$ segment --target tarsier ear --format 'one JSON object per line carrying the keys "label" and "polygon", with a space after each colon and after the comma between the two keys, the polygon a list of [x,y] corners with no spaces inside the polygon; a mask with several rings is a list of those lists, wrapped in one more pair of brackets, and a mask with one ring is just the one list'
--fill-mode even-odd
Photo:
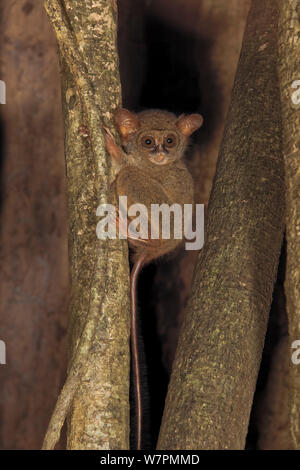
{"label": "tarsier ear", "polygon": [[199,114],[192,114],[190,115],[183,115],[179,117],[176,123],[176,125],[179,130],[184,136],[188,137],[195,131],[201,127],[203,122],[203,117]]}
{"label": "tarsier ear", "polygon": [[119,132],[123,140],[125,141],[128,139],[129,135],[137,131],[140,127],[140,122],[138,117],[136,114],[129,111],[127,109],[121,108],[116,111],[115,116],[115,121]]}

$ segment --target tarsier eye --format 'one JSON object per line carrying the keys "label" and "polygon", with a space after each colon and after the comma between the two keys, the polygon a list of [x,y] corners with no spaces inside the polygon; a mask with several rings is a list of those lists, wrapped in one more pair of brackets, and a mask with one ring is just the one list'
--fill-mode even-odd
{"label": "tarsier eye", "polygon": [[153,137],[148,135],[142,137],[141,142],[142,146],[146,148],[153,148],[155,145],[155,141]]}
{"label": "tarsier eye", "polygon": [[169,148],[173,148],[175,147],[177,143],[177,139],[175,135],[173,134],[168,134],[164,139],[164,145]]}

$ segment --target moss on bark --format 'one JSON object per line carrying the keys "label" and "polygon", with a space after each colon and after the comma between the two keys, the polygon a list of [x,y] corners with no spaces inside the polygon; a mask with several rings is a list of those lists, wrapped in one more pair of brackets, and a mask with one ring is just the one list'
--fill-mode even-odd
{"label": "moss on bark", "polygon": [[173,368],[158,444],[158,449],[240,449],[244,448],[253,396],[260,364],[267,322],[284,230],[284,175],[281,148],[281,130],[279,89],[277,77],[277,31],[278,15],[273,0],[253,0],[249,15],[229,112],[208,210],[205,246],[200,254],[194,275],[192,294],[183,323]]}

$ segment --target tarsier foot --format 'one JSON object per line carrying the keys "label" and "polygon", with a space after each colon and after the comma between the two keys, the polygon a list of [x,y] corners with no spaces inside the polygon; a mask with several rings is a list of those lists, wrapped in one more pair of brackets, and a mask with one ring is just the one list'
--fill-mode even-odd
{"label": "tarsier foot", "polygon": [[158,249],[161,245],[161,240],[159,239],[144,238],[139,236],[131,230],[127,223],[127,219],[121,218],[118,210],[116,208],[116,213],[114,216],[110,215],[110,222],[116,225],[117,230],[122,237],[126,237],[128,241],[132,246],[141,247],[141,246],[154,248]]}
{"label": "tarsier foot", "polygon": [[116,225],[117,230],[121,236],[128,239],[128,241],[132,242],[136,242],[139,246],[147,241],[137,237],[137,235],[132,233],[129,228],[127,223],[127,219],[121,218],[118,209],[116,209],[116,213],[114,216],[110,215],[110,222]]}

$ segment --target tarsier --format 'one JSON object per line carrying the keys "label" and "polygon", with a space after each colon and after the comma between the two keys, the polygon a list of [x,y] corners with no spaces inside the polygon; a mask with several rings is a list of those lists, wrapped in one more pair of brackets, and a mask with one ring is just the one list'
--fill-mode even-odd
{"label": "tarsier", "polygon": [[[183,207],[184,204],[193,204],[194,198],[193,180],[183,160],[190,135],[202,126],[203,118],[200,114],[183,115],[178,118],[173,114],[165,111],[155,110],[149,110],[136,114],[124,109],[118,109],[115,115],[116,127],[121,139],[121,147],[117,145],[109,129],[104,126],[106,148],[117,167],[117,173],[114,185],[118,196],[127,196],[128,206],[139,203],[147,207],[149,214],[152,204],[167,204],[171,206],[175,203]],[[115,218],[120,233],[126,234],[130,248],[132,249],[134,265],[131,272],[131,343],[136,407],[137,429],[137,449],[141,449],[142,410],[139,357],[137,339],[137,330],[136,321],[137,313],[136,302],[137,280],[142,267],[149,262],[173,251],[182,243],[182,239],[176,239],[173,235],[168,239],[162,238],[161,226],[156,227],[158,235],[156,239],[151,238],[151,220],[147,221],[149,229],[145,237],[138,237],[128,229],[129,217],[125,225],[121,221],[120,214]]]}

